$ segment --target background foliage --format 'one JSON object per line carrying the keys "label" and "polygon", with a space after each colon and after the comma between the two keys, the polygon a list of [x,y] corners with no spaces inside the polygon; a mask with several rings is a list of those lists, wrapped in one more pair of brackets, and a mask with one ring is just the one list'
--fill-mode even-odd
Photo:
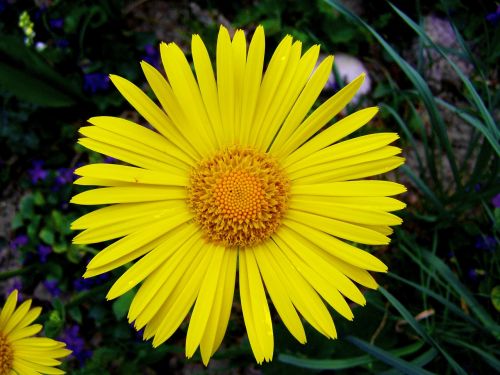
{"label": "background foliage", "polygon": [[[0,249],[0,288],[4,296],[14,288],[44,307],[45,334],[65,341],[74,353],[64,366],[71,374],[157,374],[169,368],[172,373],[307,373],[333,370],[350,373],[489,373],[500,368],[499,347],[500,273],[498,243],[500,224],[498,117],[499,100],[498,63],[500,39],[500,9],[491,1],[356,1],[317,0],[312,2],[267,0],[235,2],[201,1],[197,3],[152,1],[5,1],[0,1]],[[183,354],[183,331],[155,351],[127,324],[126,315],[133,291],[113,302],[104,302],[106,293],[116,276],[113,272],[96,279],[81,279],[87,261],[101,248],[72,245],[69,224],[84,211],[67,203],[77,189],[71,185],[73,169],[82,163],[100,161],[104,158],[76,146],[77,130],[91,116],[105,114],[137,119],[110,84],[107,74],[116,73],[142,84],[138,63],[142,58],[158,66],[157,44],[161,38],[188,46],[191,33],[200,33],[213,52],[220,21],[252,32],[257,24],[265,25],[269,52],[286,33],[300,39],[306,47],[319,43],[325,53],[344,52],[361,58],[372,79],[372,90],[348,111],[371,104],[381,107],[381,113],[368,131],[398,130],[408,163],[391,177],[408,185],[403,226],[397,230],[390,246],[375,249],[390,268],[388,275],[377,275],[381,290],[366,293],[367,307],[354,309],[354,323],[335,317],[340,339],[331,342],[309,329],[306,347],[296,343],[276,318],[276,360],[261,367],[255,366],[244,328],[237,297],[224,345],[206,370],[197,358],[186,360]],[[448,21],[448,28],[425,22],[433,17]]]}

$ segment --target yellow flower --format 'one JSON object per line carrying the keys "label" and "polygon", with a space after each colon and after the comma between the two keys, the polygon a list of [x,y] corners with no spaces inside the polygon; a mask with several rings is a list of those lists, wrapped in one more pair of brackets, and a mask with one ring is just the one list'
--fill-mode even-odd
{"label": "yellow flower", "polygon": [[347,319],[354,319],[345,297],[364,306],[365,298],[353,282],[375,289],[378,285],[368,271],[386,272],[387,267],[374,256],[356,247],[351,243],[382,245],[389,243],[390,226],[401,224],[401,219],[388,212],[402,209],[405,205],[390,196],[405,192],[404,186],[391,182],[360,179],[392,170],[403,163],[399,148],[387,145],[399,138],[396,133],[380,133],[338,142],[370,121],[378,108],[367,108],[351,114],[331,126],[327,123],[346,106],[362,84],[364,76],[360,76],[308,115],[327,80],[332,67],[333,57],[328,57],[314,70],[320,47],[315,45],[302,55],[301,44],[287,35],[275,50],[264,75],[264,32],[262,26],[256,29],[248,48],[243,31],[237,30],[232,40],[226,28],[221,27],[217,43],[215,76],[205,45],[197,34],[192,37],[192,54],[196,79],[182,51],[176,44],[161,44],[160,49],[166,77],[147,63],[140,63],[145,75],[162,108],[158,106],[136,86],[123,78],[112,75],[111,80],[123,96],[156,131],[151,130],[121,118],[103,116],[89,119],[91,126],[81,128],[83,146],[134,166],[94,164],[76,169],[77,184],[102,186],[73,196],[72,202],[85,205],[113,204],[83,216],[72,224],[72,229],[86,229],[73,239],[78,245],[118,239],[92,258],[84,277],[91,277],[111,270],[138,259],[116,282],[107,295],[108,299],[116,298],[141,283],[130,307],[128,318],[138,329],[145,328],[144,339],[153,338],[153,347],[162,344],[174,333],[193,307],[186,338],[186,356],[191,357],[199,347],[205,365],[220,345],[229,320],[237,271],[243,316],[251,346],[257,362],[270,361],[273,355],[273,330],[266,291],[287,328],[298,341],[305,344],[306,338],[300,315],[316,329],[329,338],[336,338],[334,323],[323,300]]}
{"label": "yellow flower", "polygon": [[72,351],[65,349],[65,344],[48,338],[40,337],[32,337],[42,330],[42,325],[38,324],[29,325],[40,315],[41,308],[37,307],[30,309],[32,300],[28,300],[24,302],[16,309],[18,295],[18,291],[14,290],[8,297],[0,314],[0,375],[29,374],[63,374],[66,372],[54,367],[62,364],[57,358],[67,357]]}

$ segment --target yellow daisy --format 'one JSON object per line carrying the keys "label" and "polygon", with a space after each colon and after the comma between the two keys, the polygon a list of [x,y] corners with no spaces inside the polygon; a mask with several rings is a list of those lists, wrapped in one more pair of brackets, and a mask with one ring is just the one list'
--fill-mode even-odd
{"label": "yellow daisy", "polygon": [[111,80],[123,96],[155,130],[151,130],[121,118],[103,116],[89,119],[91,126],[81,128],[80,145],[132,165],[91,164],[77,169],[77,184],[102,186],[73,196],[72,203],[87,205],[113,204],[83,216],[72,224],[72,229],[85,229],[73,240],[80,245],[118,239],[92,258],[84,277],[92,277],[137,260],[116,282],[107,295],[108,299],[116,298],[141,283],[129,309],[128,318],[157,347],[171,336],[191,311],[186,341],[186,356],[191,357],[199,347],[205,365],[220,345],[228,324],[238,269],[239,290],[244,320],[252,350],[258,363],[271,360],[273,355],[273,330],[266,292],[287,328],[298,341],[305,344],[306,338],[300,316],[328,338],[336,338],[334,323],[324,301],[348,320],[354,317],[345,298],[364,306],[365,298],[353,281],[371,289],[378,286],[368,271],[387,272],[387,267],[374,256],[356,247],[353,243],[380,245],[389,243],[390,226],[401,224],[401,219],[389,212],[402,209],[405,205],[390,196],[405,192],[405,186],[392,182],[361,179],[391,170],[403,163],[399,148],[388,145],[399,137],[394,133],[380,133],[338,142],[370,121],[378,108],[362,109],[328,126],[329,121],[345,107],[362,84],[364,76],[360,76],[309,114],[331,72],[333,57],[328,57],[316,68],[320,46],[314,46],[302,54],[301,43],[287,36],[280,42],[263,74],[265,44],[263,27],[257,28],[248,47],[243,30],[236,31],[232,40],[226,28],[221,26],[217,42],[215,75],[207,49],[198,34],[192,37],[192,54],[195,76],[182,50],[174,43],[159,45],[166,76],[145,62],[141,63],[145,76],[161,107],[156,104],[139,88],[124,78],[111,74]]}
{"label": "yellow daisy", "polygon": [[8,297],[0,314],[0,375],[26,375],[49,374],[64,374],[65,372],[55,367],[62,363],[56,358],[66,357],[72,352],[65,348],[65,344],[48,338],[40,337],[32,337],[42,330],[42,325],[38,324],[30,324],[41,314],[41,308],[37,307],[30,309],[32,300],[28,300],[24,302],[16,309],[18,295],[18,291],[14,290]]}

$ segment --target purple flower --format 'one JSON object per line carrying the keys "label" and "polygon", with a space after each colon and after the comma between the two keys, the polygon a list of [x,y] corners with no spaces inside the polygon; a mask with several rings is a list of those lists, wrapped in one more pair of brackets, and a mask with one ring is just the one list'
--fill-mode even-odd
{"label": "purple flower", "polygon": [[61,291],[57,285],[58,281],[56,280],[45,280],[43,283],[43,284],[47,290],[53,297],[57,297],[60,296],[61,292]]}
{"label": "purple flower", "polygon": [[496,208],[500,207],[500,194],[498,194],[492,198],[491,202],[495,208]]}
{"label": "purple flower", "polygon": [[95,277],[89,278],[81,278],[74,280],[73,285],[75,290],[78,291],[82,291],[87,290],[94,286],[96,286],[101,284],[109,279],[109,275],[105,273]]}
{"label": "purple flower", "polygon": [[84,74],[84,90],[89,93],[93,94],[97,92],[107,90],[110,86],[110,80],[108,75],[101,73],[96,72],[92,73]]}
{"label": "purple flower", "polygon": [[22,234],[17,236],[12,240],[10,241],[10,245],[11,249],[16,250],[19,248],[28,244],[29,240],[28,236],[26,234]]}
{"label": "purple flower", "polygon": [[113,163],[117,160],[115,158],[108,156],[107,156],[103,158],[103,163]]}
{"label": "purple flower", "polygon": [[85,341],[79,335],[79,326],[74,325],[65,329],[59,339],[67,344],[68,349],[72,350],[71,356],[74,356],[82,364],[89,358],[92,356],[92,351],[85,348]]}
{"label": "purple flower", "polygon": [[15,278],[11,284],[11,285],[7,287],[5,291],[6,295],[6,297],[12,293],[13,291],[17,289],[18,291],[18,302],[20,302],[24,299],[21,293],[22,285],[22,283],[20,279],[19,278]]}
{"label": "purple flower", "polygon": [[159,68],[159,66],[160,56],[157,48],[150,44],[149,44],[144,47],[145,55],[142,56],[142,59],[151,65],[157,68]]}
{"label": "purple flower", "polygon": [[492,236],[482,236],[477,238],[475,245],[476,249],[489,251],[491,252],[495,251],[496,247],[497,247],[497,243],[496,239]]}
{"label": "purple flower", "polygon": [[48,175],[48,171],[44,170],[42,167],[44,163],[43,161],[39,160],[33,162],[32,167],[28,172],[30,176],[32,183],[35,184],[39,182],[41,180],[45,180]]}
{"label": "purple flower", "polygon": [[496,25],[500,19],[500,5],[498,5],[496,11],[488,14],[485,19],[494,25]]}
{"label": "purple flower", "polygon": [[38,248],[38,252],[39,258],[41,263],[46,263],[48,255],[52,252],[52,248],[50,246],[44,245],[39,245]]}
{"label": "purple flower", "polygon": [[60,186],[69,184],[73,182],[73,176],[74,168],[59,168],[56,173],[56,176],[55,183]]}
{"label": "purple flower", "polygon": [[64,20],[61,18],[52,18],[54,19],[50,19],[49,22],[50,27],[54,29],[60,29],[62,28],[64,24]]}

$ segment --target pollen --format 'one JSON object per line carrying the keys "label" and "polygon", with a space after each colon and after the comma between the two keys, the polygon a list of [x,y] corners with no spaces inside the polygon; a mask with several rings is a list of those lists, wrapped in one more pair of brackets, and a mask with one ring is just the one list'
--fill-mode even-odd
{"label": "pollen", "polygon": [[0,375],[5,375],[10,374],[12,369],[13,363],[13,351],[10,344],[7,339],[0,332]]}
{"label": "pollen", "polygon": [[195,214],[195,220],[202,228],[207,241],[228,247],[249,247],[257,244],[268,238],[276,231],[287,208],[287,203],[289,192],[289,180],[279,165],[278,161],[269,154],[238,146],[220,151],[213,156],[202,161],[192,170],[188,190],[188,203],[191,209]]}

